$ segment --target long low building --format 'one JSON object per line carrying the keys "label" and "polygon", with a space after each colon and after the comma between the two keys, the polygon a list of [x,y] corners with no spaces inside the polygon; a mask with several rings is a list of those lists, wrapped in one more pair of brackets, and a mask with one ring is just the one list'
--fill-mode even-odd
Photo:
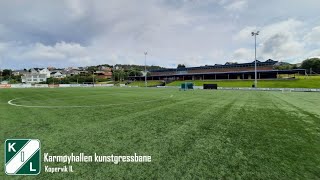
{"label": "long low building", "polygon": [[[149,80],[164,80],[168,79],[177,80],[204,80],[227,79],[254,79],[255,71],[255,63],[254,61],[250,63],[240,63],[242,64],[234,63],[227,63],[223,65],[218,64],[211,66],[190,67],[184,68],[173,68],[154,70],[150,71],[150,75],[146,78]],[[279,61],[275,61],[270,59],[263,62],[257,60],[257,79],[274,79],[278,78],[280,74],[305,74],[305,69],[281,70],[275,69]],[[134,80],[144,80],[144,76],[130,76],[129,79]]]}

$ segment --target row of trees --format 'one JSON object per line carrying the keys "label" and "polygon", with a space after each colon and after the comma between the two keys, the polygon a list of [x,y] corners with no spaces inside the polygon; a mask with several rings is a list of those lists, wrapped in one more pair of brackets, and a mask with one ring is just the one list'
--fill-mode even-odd
{"label": "row of trees", "polygon": [[15,76],[12,74],[12,70],[8,69],[3,69],[5,70],[0,71],[0,82],[3,81],[9,81],[9,83],[20,83],[21,81],[21,76],[19,75],[20,76]]}
{"label": "row of trees", "polygon": [[275,67],[275,69],[280,70],[288,70],[297,69],[298,68],[297,64],[283,63],[280,65]]}
{"label": "row of trees", "polygon": [[320,74],[320,58],[311,58],[303,61],[299,67],[297,64],[283,63],[280,65],[275,67],[275,69],[282,70],[295,69],[299,68],[304,69],[306,69],[307,73],[310,74],[315,73]]}
{"label": "row of trees", "polygon": [[42,82],[45,84],[79,84],[77,83],[81,84],[95,81],[96,82],[108,81],[105,79],[94,79],[93,75],[89,76],[73,75],[75,76],[70,76],[63,78],[52,78],[52,77],[47,79],[47,82]]}
{"label": "row of trees", "polygon": [[[141,71],[144,71],[145,67],[144,65],[135,65],[119,64],[115,64],[117,65],[113,66],[113,69],[118,69],[116,68],[121,69],[129,70],[133,69]],[[152,70],[165,69],[164,67],[151,65],[152,66],[146,66],[146,67],[148,71]]]}
{"label": "row of trees", "polygon": [[120,68],[116,70],[113,70],[113,80],[115,81],[119,81],[128,80],[128,77],[131,76],[142,76],[143,74],[141,70],[139,69],[132,68],[130,69],[124,69]]}

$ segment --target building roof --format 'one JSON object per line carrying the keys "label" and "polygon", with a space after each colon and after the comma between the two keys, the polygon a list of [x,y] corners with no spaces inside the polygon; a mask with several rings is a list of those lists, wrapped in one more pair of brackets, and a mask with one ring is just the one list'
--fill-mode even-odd
{"label": "building roof", "polygon": [[[177,76],[184,76],[201,75],[207,75],[230,74],[251,74],[255,72],[255,71],[251,70],[253,71],[238,71],[220,72],[212,72],[194,73],[181,73],[177,74],[163,75],[151,75],[151,77],[160,77]],[[305,71],[305,69],[294,69],[290,70],[257,70],[258,73],[270,73],[287,74],[304,73]],[[144,78],[144,76],[128,76],[131,77],[138,77]]]}
{"label": "building roof", "polygon": [[32,68],[31,70],[39,71],[44,69],[46,68]]}

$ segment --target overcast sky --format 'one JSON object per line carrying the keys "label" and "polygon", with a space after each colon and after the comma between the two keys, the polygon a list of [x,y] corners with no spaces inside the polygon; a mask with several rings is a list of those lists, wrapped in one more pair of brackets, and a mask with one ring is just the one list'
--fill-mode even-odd
{"label": "overcast sky", "polygon": [[31,0],[1,0],[0,5],[0,68],[22,68],[54,66],[58,67],[81,66],[104,64],[144,64],[144,51],[148,51],[147,64],[174,67],[178,64],[182,63],[188,66],[211,65],[228,61],[241,62],[249,62],[254,60],[254,39],[250,36],[250,31],[261,30],[258,39],[258,59],[262,60],[271,59],[295,63],[309,57],[320,56],[320,0],[174,0]]}

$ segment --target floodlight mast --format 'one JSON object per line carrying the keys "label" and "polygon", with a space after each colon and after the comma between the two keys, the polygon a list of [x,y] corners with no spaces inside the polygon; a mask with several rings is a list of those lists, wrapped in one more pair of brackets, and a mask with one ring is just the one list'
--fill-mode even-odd
{"label": "floodlight mast", "polygon": [[147,75],[146,66],[146,62],[147,52],[144,52],[145,58],[145,87],[147,87]]}
{"label": "floodlight mast", "polygon": [[95,84],[94,72],[94,68],[92,72],[93,82],[93,87],[95,87],[94,82]]}
{"label": "floodlight mast", "polygon": [[256,50],[256,36],[259,35],[260,32],[258,31],[257,32],[253,32],[251,33],[253,37],[254,35],[255,41],[255,80],[254,87],[257,88],[257,62],[256,53],[257,55]]}
{"label": "floodlight mast", "polygon": [[2,56],[0,56],[1,60],[0,58],[0,85],[2,82],[3,78],[2,77],[2,73],[3,73],[1,69],[1,64]]}

